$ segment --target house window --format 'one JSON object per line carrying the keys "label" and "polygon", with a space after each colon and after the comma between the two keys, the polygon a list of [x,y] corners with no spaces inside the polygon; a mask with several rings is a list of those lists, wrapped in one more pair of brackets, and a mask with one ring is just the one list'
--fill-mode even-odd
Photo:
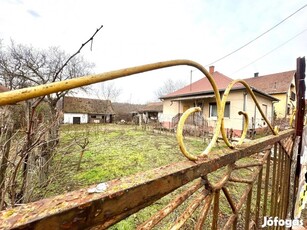
{"label": "house window", "polygon": [[[209,116],[212,117],[217,117],[217,104],[215,103],[209,103]],[[224,117],[225,117],[229,118],[230,116],[230,102],[226,102],[224,113]]]}

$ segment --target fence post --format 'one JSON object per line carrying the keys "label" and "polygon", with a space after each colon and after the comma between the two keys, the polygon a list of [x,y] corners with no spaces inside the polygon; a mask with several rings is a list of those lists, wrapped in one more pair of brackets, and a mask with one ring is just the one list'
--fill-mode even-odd
{"label": "fence post", "polygon": [[296,107],[297,109],[296,113],[295,126],[296,132],[296,136],[302,136],[304,124],[305,104],[305,93],[306,89],[305,82],[305,57],[301,58],[297,58],[297,68],[295,76],[296,89],[297,97]]}
{"label": "fence post", "polygon": [[[295,195],[297,194],[299,182],[299,177],[301,170],[301,161],[300,163],[301,157],[302,141],[302,137],[304,126],[305,104],[305,93],[306,89],[305,82],[305,69],[306,65],[305,61],[305,57],[301,58],[297,58],[297,67],[295,75],[296,93],[297,94],[296,101],[296,110],[295,123],[296,137],[299,137],[297,160],[295,175],[294,186],[294,190],[293,203],[294,205],[296,199]],[[294,210],[295,206],[293,205],[292,216],[292,218],[294,214]]]}

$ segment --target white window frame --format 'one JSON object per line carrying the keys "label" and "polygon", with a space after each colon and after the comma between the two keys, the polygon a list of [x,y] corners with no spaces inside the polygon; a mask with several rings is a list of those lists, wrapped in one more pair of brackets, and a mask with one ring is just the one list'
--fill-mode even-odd
{"label": "white window frame", "polygon": [[[213,103],[209,103],[209,117],[212,118],[217,118],[217,106],[216,102],[211,102]],[[230,118],[230,102],[226,102],[224,114],[224,118]],[[228,115],[225,115],[225,112],[226,114],[228,110]],[[215,113],[214,114],[211,112],[215,111]]]}

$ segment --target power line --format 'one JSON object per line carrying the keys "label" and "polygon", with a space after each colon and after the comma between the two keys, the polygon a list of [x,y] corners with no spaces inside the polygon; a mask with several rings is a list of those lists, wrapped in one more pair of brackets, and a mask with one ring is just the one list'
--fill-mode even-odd
{"label": "power line", "polygon": [[300,8],[290,15],[266,31],[258,36],[247,43],[231,52],[220,58],[206,65],[207,66],[209,66],[219,61],[224,59],[229,56],[242,49],[258,39],[266,34],[281,24],[294,15],[307,6],[307,4],[306,4]]}
{"label": "power line", "polygon": [[278,49],[294,39],[302,34],[307,31],[307,29],[304,30],[297,34],[296,35],[285,42],[276,47],[260,57],[256,59],[252,62],[242,67],[236,71],[231,74],[234,74],[247,67],[251,65],[261,59]]}

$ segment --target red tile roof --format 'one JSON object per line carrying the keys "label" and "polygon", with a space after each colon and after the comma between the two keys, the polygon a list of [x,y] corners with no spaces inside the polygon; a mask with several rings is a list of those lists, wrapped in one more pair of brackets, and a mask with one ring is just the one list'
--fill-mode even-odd
{"label": "red tile roof", "polygon": [[[201,79],[176,91],[173,92],[162,97],[161,98],[161,99],[168,98],[172,98],[180,96],[185,96],[198,94],[203,93],[208,93],[213,91],[213,89],[207,77],[205,77]],[[217,71],[215,71],[212,75],[217,85],[218,89],[222,90],[227,88],[228,84],[234,80],[222,74]]]}
{"label": "red tile roof", "polygon": [[293,71],[289,71],[278,73],[272,74],[255,77],[247,79],[244,79],[249,85],[258,89],[259,90],[264,92],[268,94],[287,93],[294,77],[294,75],[296,71],[292,70]]}
{"label": "red tile roof", "polygon": [[[295,73],[295,70],[290,71],[262,76],[247,79],[243,79],[257,92],[274,100],[278,100],[270,94],[287,92],[289,88]],[[193,83],[171,93],[161,97],[160,99],[168,99],[191,96],[197,96],[197,95],[213,93],[213,89],[207,77],[205,77]],[[214,71],[212,75],[216,83],[219,90],[224,91],[227,87],[233,80],[217,71]],[[232,87],[232,89],[244,89],[245,87],[239,83]]]}

